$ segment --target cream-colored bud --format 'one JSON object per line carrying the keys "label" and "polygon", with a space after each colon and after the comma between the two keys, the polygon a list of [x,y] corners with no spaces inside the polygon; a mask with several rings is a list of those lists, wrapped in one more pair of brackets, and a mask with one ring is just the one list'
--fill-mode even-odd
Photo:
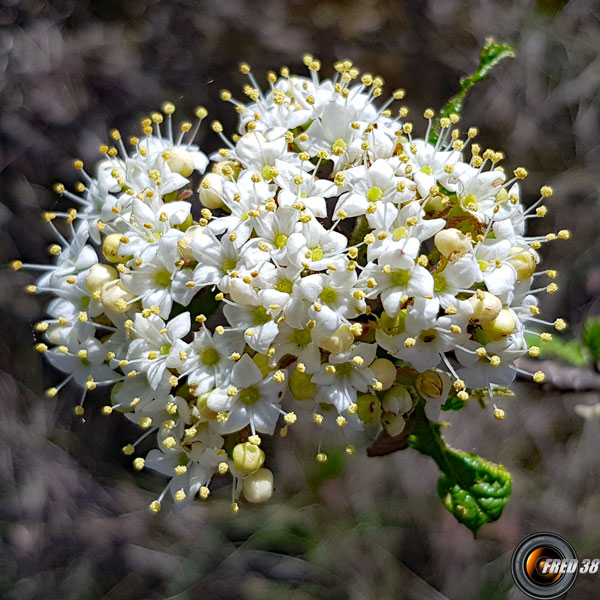
{"label": "cream-colored bud", "polygon": [[167,151],[168,157],[166,162],[172,172],[178,173],[184,177],[188,177],[194,172],[194,165],[192,155],[187,151],[181,148],[172,148]]}
{"label": "cream-colored bud", "polygon": [[101,290],[102,286],[106,283],[116,280],[119,278],[118,272],[112,266],[101,263],[97,263],[90,268],[89,273],[85,280],[85,285],[92,295],[93,294]]}
{"label": "cream-colored bud", "polygon": [[389,436],[394,437],[400,435],[404,429],[405,425],[405,420],[401,415],[392,413],[384,413],[381,419],[382,424],[386,432]]}
{"label": "cream-colored bud", "polygon": [[233,161],[220,161],[213,165],[212,172],[217,174],[223,177],[228,178],[232,177],[237,180],[238,177],[241,170],[241,166],[240,163]]}
{"label": "cream-colored bud", "polygon": [[272,496],[274,484],[272,472],[266,468],[261,468],[244,478],[243,483],[243,494],[246,500],[252,503],[258,503],[266,501]]}
{"label": "cream-colored bud", "polygon": [[198,225],[193,225],[186,229],[183,238],[180,240],[178,245],[180,254],[184,260],[195,260],[191,249],[192,244],[196,238],[200,239],[206,235],[204,228]]}
{"label": "cream-colored bud", "polygon": [[250,148],[253,148],[257,150],[261,150],[268,141],[264,134],[260,132],[256,131],[251,131],[243,135],[242,135],[238,143]]}
{"label": "cream-colored bud", "polygon": [[434,238],[434,244],[439,251],[444,257],[454,259],[459,257],[470,251],[472,247],[471,238],[467,236],[457,229],[453,228],[449,228],[441,231],[436,234]]}
{"label": "cream-colored bud", "polygon": [[114,233],[105,237],[102,248],[103,254],[108,261],[112,263],[121,263],[125,262],[131,258],[130,256],[125,256],[119,253],[119,247],[121,242],[122,234]]}
{"label": "cream-colored bud", "polygon": [[221,197],[223,193],[223,177],[215,173],[207,173],[200,184],[198,191],[200,201],[206,208],[213,209],[219,208],[223,206],[223,202]]}
{"label": "cream-colored bud", "polygon": [[333,334],[319,343],[319,346],[325,350],[333,354],[339,354],[349,349],[352,345],[354,341],[354,335],[350,327],[343,323]]}
{"label": "cream-colored bud", "polygon": [[512,313],[506,309],[502,309],[494,320],[488,323],[483,324],[482,327],[483,332],[490,341],[494,341],[499,340],[508,336],[515,331],[516,321]]}
{"label": "cream-colored bud", "polygon": [[396,414],[401,414],[411,410],[413,403],[413,398],[405,387],[398,385],[394,385],[384,396],[382,400],[382,406],[384,411]]}
{"label": "cream-colored bud", "polygon": [[258,446],[249,442],[244,442],[236,445],[233,450],[232,456],[236,470],[240,471],[247,474],[252,473],[260,469],[265,459],[265,454]]}
{"label": "cream-colored bud", "polygon": [[369,366],[375,377],[382,385],[382,390],[386,390],[390,388],[395,381],[397,372],[395,366],[390,360],[383,358],[378,358]]}
{"label": "cream-colored bud", "polygon": [[536,258],[532,252],[523,248],[517,247],[512,247],[510,253],[511,257],[507,260],[515,269],[517,273],[517,281],[522,281],[527,279],[532,276],[536,269],[537,265]]}
{"label": "cream-colored bud", "polygon": [[129,307],[127,303],[133,300],[134,296],[127,291],[123,286],[120,280],[116,280],[104,284],[101,289],[100,300],[103,306],[107,312],[121,313],[125,313]]}
{"label": "cream-colored bud", "polygon": [[64,342],[62,335],[62,332],[64,332],[64,327],[59,324],[53,324],[55,325],[50,325],[44,334],[45,339],[47,339],[51,344],[58,345],[62,345]]}
{"label": "cream-colored bud", "polygon": [[479,324],[488,323],[496,319],[502,309],[502,304],[501,300],[489,292],[485,291],[479,291],[468,300],[473,308],[473,313],[470,317],[470,320]]}

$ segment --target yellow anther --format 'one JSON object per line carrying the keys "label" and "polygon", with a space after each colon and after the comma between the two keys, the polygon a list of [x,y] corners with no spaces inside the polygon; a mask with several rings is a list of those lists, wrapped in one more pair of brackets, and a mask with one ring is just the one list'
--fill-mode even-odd
{"label": "yellow anther", "polygon": [[494,418],[501,420],[505,418],[505,411],[501,409],[497,408],[496,408],[493,413]]}
{"label": "yellow anther", "polygon": [[293,412],[288,412],[284,417],[284,419],[285,423],[289,425],[294,424],[297,420],[297,415]]}
{"label": "yellow anther", "polygon": [[177,443],[174,437],[170,436],[162,440],[162,444],[168,449],[169,449],[173,448],[176,444]]}
{"label": "yellow anther", "polygon": [[465,387],[465,383],[464,381],[460,379],[456,379],[453,383],[453,386],[456,391],[459,391],[464,389]]}
{"label": "yellow anther", "polygon": [[536,371],[533,375],[533,381],[537,383],[541,383],[545,381],[545,373],[542,371]]}
{"label": "yellow anther", "polygon": [[567,328],[567,324],[565,320],[561,318],[557,318],[554,322],[554,326],[557,331],[562,331]]}

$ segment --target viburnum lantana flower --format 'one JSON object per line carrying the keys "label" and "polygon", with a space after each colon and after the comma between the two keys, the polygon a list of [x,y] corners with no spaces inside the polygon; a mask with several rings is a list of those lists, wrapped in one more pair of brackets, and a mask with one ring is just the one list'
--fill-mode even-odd
{"label": "viburnum lantana flower", "polygon": [[[538,271],[538,250],[547,240],[568,238],[568,231],[527,238],[525,220],[546,215],[542,202],[553,193],[543,186],[539,200],[524,210],[519,194],[526,169],[503,170],[501,153],[475,144],[476,128],[460,133],[458,113],[442,114],[437,122],[431,109],[424,111],[426,135],[416,138],[405,107],[391,108],[405,93],[399,89],[379,108],[383,79],[359,72],[350,61],[337,62],[333,79],[319,79],[320,62],[307,55],[308,77],[269,73],[269,90],[263,93],[245,63],[247,105],[223,90],[222,99],[233,103],[240,117],[238,132],[229,140],[216,120],[211,126],[225,144],[210,161],[192,142],[206,110],[197,108],[198,124],[182,123],[179,134],[174,134],[172,103],[142,121],[142,136],[129,139],[129,150],[116,130],[111,133],[115,146],[101,146],[103,158],[91,174],[76,160],[83,182],[71,193],[60,183],[55,190],[80,208],[45,215],[59,240],[50,250],[57,260],[51,266],[27,265],[15,260],[13,267],[43,270],[43,275],[30,291],[50,295],[49,318],[34,327],[44,339],[36,346],[68,378],[47,392],[52,396],[71,379],[85,389],[77,413],[82,415],[84,395],[98,386],[114,386],[104,413],[123,412],[156,440],[157,449],[133,462],[137,470],[148,466],[171,478],[151,509],[158,512],[168,490],[178,506],[188,503],[195,493],[206,499],[212,475],[232,471],[234,510],[241,493],[252,503],[269,498],[274,484],[257,434],[285,433],[298,417],[313,420],[322,431],[336,429],[345,435],[378,422],[391,438],[402,434],[420,402],[466,401],[473,392],[494,398],[499,386],[508,386],[519,370],[513,362],[529,350],[524,336],[528,319],[538,322],[537,294],[557,291],[555,283],[534,284],[555,271]],[[122,449],[133,455],[139,441]],[[60,217],[68,222],[64,229],[54,225]],[[317,459],[327,460],[320,443]],[[505,413],[494,404],[495,417]]]}

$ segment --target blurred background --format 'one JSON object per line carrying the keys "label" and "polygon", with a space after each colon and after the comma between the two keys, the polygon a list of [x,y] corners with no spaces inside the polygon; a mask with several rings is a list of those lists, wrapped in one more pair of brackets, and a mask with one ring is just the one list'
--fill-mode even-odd
{"label": "blurred background", "polygon": [[[32,324],[43,316],[43,299],[23,294],[28,274],[11,272],[5,265],[16,256],[27,262],[46,262],[52,237],[39,214],[58,203],[50,188],[55,181],[74,182],[73,157],[92,163],[111,126],[137,133],[140,119],[167,99],[175,102],[182,120],[200,103],[233,132],[235,113],[217,99],[221,87],[239,91],[244,82],[237,63],[248,60],[260,81],[283,64],[302,73],[301,55],[308,51],[323,61],[325,77],[335,59],[350,58],[363,70],[384,76],[388,89],[406,88],[408,106],[420,115],[425,107],[440,108],[455,90],[459,77],[473,70],[487,35],[514,44],[517,57],[504,63],[470,94],[462,123],[480,127],[481,145],[505,151],[507,167],[525,166],[531,172],[523,187],[526,204],[536,199],[541,184],[554,187],[549,215],[530,230],[540,233],[570,228],[573,239],[545,247],[544,266],[559,270],[559,292],[542,300],[545,318],[564,317],[571,324],[563,339],[577,338],[586,319],[600,312],[600,7],[596,0],[401,0],[181,0],[177,1],[121,0],[4,0],[0,7],[0,264],[0,568],[0,597],[9,600],[104,598],[110,600],[220,598],[290,598],[452,600],[523,598],[512,586],[509,558],[520,539],[533,532],[551,530],[569,539],[581,557],[600,557],[600,419],[579,417],[573,406],[598,403],[598,379],[589,365],[570,370],[558,359],[553,361],[551,382],[541,387],[522,382],[515,386],[516,397],[500,399],[507,416],[501,423],[476,404],[443,416],[453,424],[445,433],[451,444],[504,464],[514,475],[514,494],[499,522],[484,527],[477,540],[445,510],[434,493],[438,474],[433,462],[409,450],[381,458],[366,458],[367,435],[353,458],[343,454],[343,440],[331,440],[327,464],[314,463],[316,441],[300,423],[267,459],[276,476],[276,496],[264,506],[243,505],[236,517],[230,513],[228,486],[216,491],[208,503],[196,502],[181,514],[150,515],[146,507],[164,487],[161,476],[134,472],[120,448],[138,435],[120,416],[103,417],[98,410],[107,401],[100,391],[88,399],[85,422],[73,415],[74,392],[67,388],[58,399],[45,398],[42,391],[60,378],[33,351]],[[600,576],[582,575],[570,596],[585,600],[599,597]],[[199,141],[206,152],[219,148],[217,137],[204,125]]]}

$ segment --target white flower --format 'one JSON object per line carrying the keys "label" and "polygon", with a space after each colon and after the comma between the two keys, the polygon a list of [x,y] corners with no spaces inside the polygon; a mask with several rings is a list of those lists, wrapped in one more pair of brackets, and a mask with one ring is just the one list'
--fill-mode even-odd
{"label": "white flower", "polygon": [[[240,430],[249,424],[253,432],[272,434],[280,414],[279,402],[283,394],[282,384],[274,380],[272,376],[264,377],[260,369],[248,354],[244,354],[236,363],[232,369],[229,382],[230,386],[217,388],[208,395],[207,406],[215,412],[227,412],[227,420],[214,426],[219,432],[225,434]],[[229,395],[232,385],[235,389],[235,394]]]}
{"label": "white flower", "polygon": [[160,316],[168,319],[174,300],[186,306],[197,290],[184,286],[174,286],[175,276],[181,268],[178,243],[183,234],[176,231],[172,231],[161,239],[153,255],[145,255],[141,262],[141,266],[133,265],[131,269],[123,274],[121,279],[126,289],[142,301],[142,305],[146,308],[158,306]]}
{"label": "white flower", "polygon": [[234,365],[234,360],[229,357],[236,352],[241,354],[244,349],[244,341],[242,333],[231,331],[226,331],[220,335],[211,335],[206,328],[202,327],[195,335],[193,340],[186,350],[187,357],[182,365],[183,375],[187,375],[191,390],[196,396],[207,392],[220,383],[220,378],[225,378]]}
{"label": "white flower", "polygon": [[375,358],[377,348],[376,344],[368,344],[360,342],[354,345],[347,351],[337,354],[329,354],[328,363],[323,364],[317,373],[312,376],[313,383],[319,384],[319,399],[323,402],[333,404],[340,414],[356,401],[358,391],[366,392],[369,386],[376,382],[373,372],[368,368]]}
{"label": "white flower", "polygon": [[180,353],[185,352],[186,346],[182,339],[188,334],[191,325],[189,312],[185,312],[165,323],[158,315],[152,314],[144,318],[141,313],[136,314],[132,329],[136,337],[130,344],[127,358],[131,364],[136,364],[135,368],[147,373],[149,383],[154,389],[158,387],[167,368],[180,367],[184,361]]}

